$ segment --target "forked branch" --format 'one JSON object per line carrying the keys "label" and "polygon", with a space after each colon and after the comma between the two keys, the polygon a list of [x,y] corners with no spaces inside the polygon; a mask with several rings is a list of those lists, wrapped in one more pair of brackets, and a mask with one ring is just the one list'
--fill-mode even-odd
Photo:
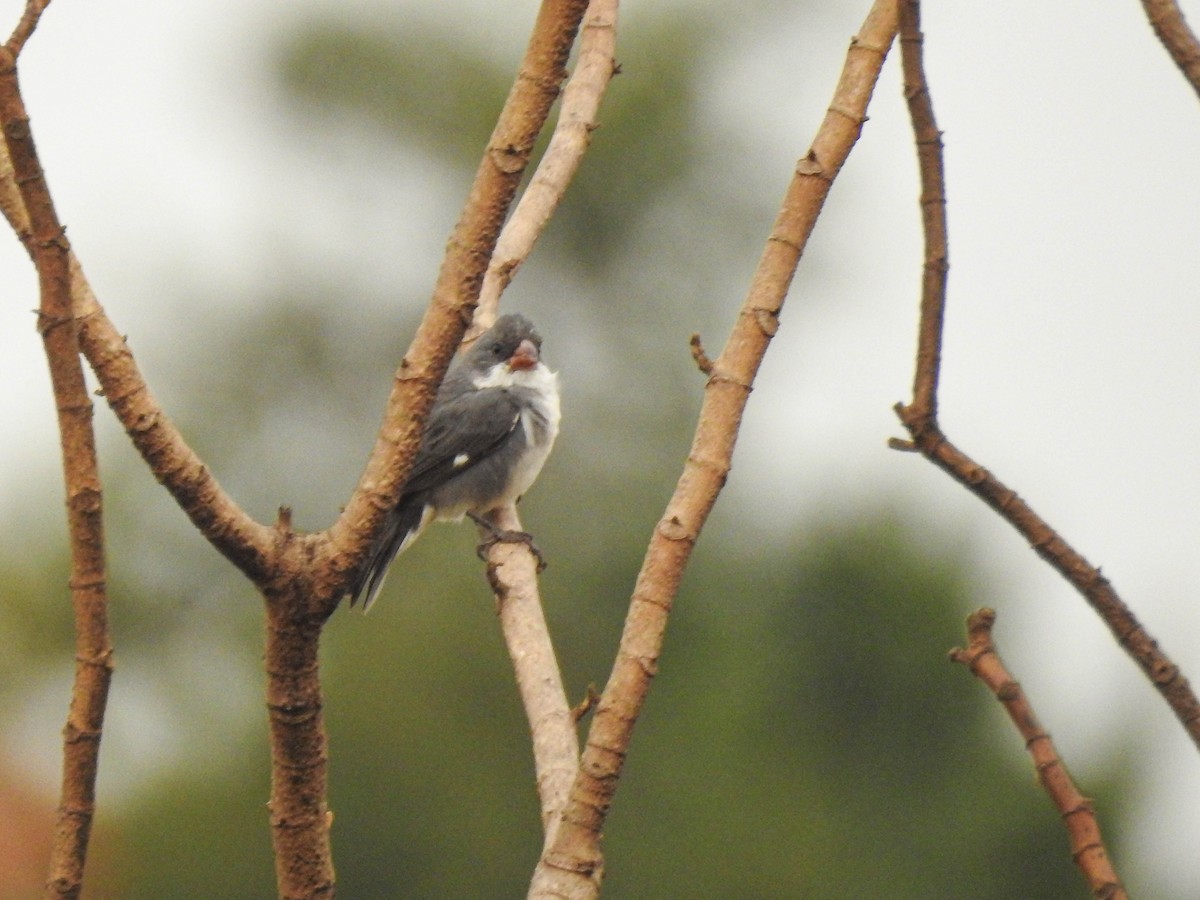
{"label": "forked branch", "polygon": [[668,618],[687,561],[726,478],[745,405],[759,367],[778,326],[779,314],[798,262],[832,184],[861,132],[869,99],[897,29],[896,0],[877,0],[851,46],[830,109],[808,153],[798,164],[732,332],[722,352],[713,362],[693,443],[675,491],[653,533],[633,593],[614,668],[594,712],[580,766],[558,834],[536,867],[530,897],[581,898],[597,896],[603,867],[599,836],[617,788],[633,729],[656,671]]}
{"label": "forked branch", "polygon": [[[330,897],[334,889],[326,792],[327,759],[318,666],[319,633],[402,485],[435,390],[470,318],[499,231],[535,142],[565,75],[565,65],[586,6],[585,0],[544,0],[514,86],[490,140],[460,220],[451,239],[430,307],[398,372],[374,453],[344,513],[328,532],[312,535],[295,534],[285,513],[273,528],[253,521],[228,498],[155,401],[123,339],[95,299],[62,234],[34,157],[31,139],[16,80],[14,50],[22,46],[45,3],[31,2],[0,62],[4,109],[0,109],[7,147],[0,165],[0,207],[37,262],[44,297],[56,298],[43,319],[46,334],[70,339],[61,356],[78,361],[75,333],[113,409],[157,478],[167,487],[205,537],[256,583],[266,599],[268,695],[272,741],[271,822],[281,897]],[[107,639],[97,650],[80,652],[81,665],[108,671]],[[77,565],[73,589],[102,593],[103,577],[89,578]],[[81,402],[59,402],[68,414],[87,421],[90,411],[85,390]],[[99,488],[80,505],[81,512],[99,516]],[[100,732],[83,724],[75,743],[94,744]],[[64,802],[65,812],[81,821],[91,810]],[[99,553],[99,531],[92,530],[91,545]]]}
{"label": "forked branch", "polygon": [[905,75],[905,87],[918,148],[922,187],[922,208],[925,227],[925,263],[913,403],[896,405],[896,412],[912,439],[896,447],[917,450],[986,503],[1028,540],[1034,550],[1082,594],[1177,715],[1195,744],[1200,748],[1200,704],[1183,674],[1161,649],[1117,594],[1110,582],[1012,490],[949,441],[937,421],[936,393],[945,302],[946,231],[942,155],[923,66],[918,0],[903,0],[901,45]]}
{"label": "forked branch", "polygon": [[992,640],[995,612],[985,607],[968,617],[968,648],[951,650],[950,659],[964,665],[989,688],[1001,703],[1023,739],[1034,764],[1038,779],[1059,812],[1067,830],[1072,856],[1088,884],[1093,896],[1105,900],[1126,900],[1127,896],[1108,855],[1092,803],[1079,792],[1049,734],[1044,730],[1020,684],[1009,674]]}

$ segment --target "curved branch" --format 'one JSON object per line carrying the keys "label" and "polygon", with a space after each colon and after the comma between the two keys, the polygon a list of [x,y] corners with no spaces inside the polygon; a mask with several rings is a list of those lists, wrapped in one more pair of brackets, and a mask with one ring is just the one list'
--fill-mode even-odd
{"label": "curved branch", "polygon": [[484,280],[479,303],[467,340],[472,340],[493,324],[498,312],[499,298],[533,248],[578,170],[596,128],[599,107],[609,84],[616,73],[615,46],[618,0],[591,0],[582,24],[578,58],[575,70],[563,92],[558,123],[535,173],[501,234]]}
{"label": "curved branch", "polygon": [[972,614],[967,620],[969,644],[967,649],[956,648],[950,652],[950,660],[964,665],[990,689],[1003,706],[1023,739],[1034,764],[1038,780],[1059,811],[1067,831],[1073,857],[1094,897],[1110,900],[1127,900],[1128,896],[1117,875],[1106,850],[1092,802],[1080,793],[1058,753],[1050,736],[1043,728],[1021,686],[1008,672],[992,640],[992,631],[996,616],[993,610],[985,608]]}
{"label": "curved branch", "polygon": [[632,733],[657,668],[668,617],[687,561],[726,478],[741,419],[756,374],[778,324],[778,317],[798,262],[832,184],[860,134],[869,100],[897,29],[897,0],[877,0],[853,41],[831,106],[807,156],[800,160],[729,340],[712,366],[693,443],[677,487],[653,533],[636,583],[613,671],[596,708],[577,776],[557,837],[540,861],[531,884],[530,897],[580,898],[597,896],[602,867],[600,834],[617,787]]}
{"label": "curved branch", "polygon": [[4,159],[22,210],[28,211],[21,234],[38,272],[40,299],[37,326],[43,340],[57,412],[67,507],[71,563],[70,585],[75,628],[75,675],[64,735],[63,766],[60,801],[45,897],[80,897],[95,802],[95,788],[104,718],[113,666],[109,624],[103,525],[102,489],[92,423],[93,410],[79,356],[76,320],[73,315],[69,270],[69,246],[55,210],[35,148],[17,78],[16,53],[34,27],[40,8],[31,3],[13,39],[0,52],[0,125],[3,131]]}
{"label": "curved branch", "polygon": [[1181,671],[1161,649],[1114,590],[1109,581],[1011,489],[949,441],[936,420],[936,391],[945,300],[946,234],[941,145],[933,115],[921,57],[922,43],[918,0],[905,0],[902,17],[903,31],[901,43],[906,82],[905,89],[919,151],[923,190],[922,205],[925,223],[926,264],[921,303],[921,316],[913,404],[896,404],[895,411],[912,438],[910,444],[892,443],[897,449],[916,450],[974,493],[1028,540],[1033,549],[1081,593],[1170,706],[1195,744],[1200,748],[1200,703]]}
{"label": "curved branch", "polygon": [[1152,28],[1167,51],[1195,92],[1200,96],[1200,43],[1188,25],[1177,3],[1173,0],[1141,0]]}

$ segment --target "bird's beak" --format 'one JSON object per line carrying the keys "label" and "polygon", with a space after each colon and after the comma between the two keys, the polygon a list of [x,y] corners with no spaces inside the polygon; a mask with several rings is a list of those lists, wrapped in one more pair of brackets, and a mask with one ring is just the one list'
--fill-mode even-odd
{"label": "bird's beak", "polygon": [[521,342],[508,361],[509,368],[514,371],[520,371],[529,370],[537,366],[539,362],[539,352],[537,347],[530,339],[526,339]]}

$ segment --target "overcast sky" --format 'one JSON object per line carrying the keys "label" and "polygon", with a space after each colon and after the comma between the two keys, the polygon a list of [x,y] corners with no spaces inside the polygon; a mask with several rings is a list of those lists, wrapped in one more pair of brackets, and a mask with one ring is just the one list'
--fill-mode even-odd
{"label": "overcast sky", "polygon": [[[1200,416],[1200,103],[1153,37],[1137,2],[1011,0],[1003,4],[929,3],[924,14],[929,75],[947,150],[951,267],[941,418],[949,437],[1019,492],[1105,573],[1175,660],[1200,684],[1200,605],[1197,601]],[[1120,865],[1128,878],[1147,868],[1172,873],[1174,897],[1200,897],[1200,760],[1171,715],[1079,599],[977,501],[917,457],[887,451],[886,437],[901,434],[889,407],[909,394],[919,274],[915,165],[898,88],[898,54],[890,62],[863,139],[834,190],[809,252],[822,260],[820,277],[800,275],[752,401],[726,503],[783,503],[780,514],[797,516],[887,493],[930,529],[931,541],[958,535],[979,545],[1001,615],[997,638],[1077,775],[1103,771],[1104,758],[1136,746],[1146,771],[1146,822]],[[264,230],[293,242],[318,262],[333,240],[318,171],[298,148],[283,145],[262,108],[271,99],[263,53],[279,17],[305,7],[399,14],[432,4],[393,2],[253,4],[228,0],[175,0],[171,4],[55,0],[22,60],[22,80],[44,165],[74,246],[118,328],[164,344],[186,340],[188,325],[157,291],[166,270],[231,285],[231,296],[271,280],[254,256]],[[868,3],[843,1],[784,11],[742,51],[716,61],[705,103],[712,116],[762,133],[748,188],[775,202],[824,113],[846,49]],[[56,440],[44,362],[34,330],[35,280],[17,241],[0,239],[0,422],[0,519],[57,475]],[[459,22],[518,48],[533,3],[485,4]],[[412,277],[411,263],[390,258],[364,261],[384,278]],[[635,2],[622,11],[629,29],[660,5]],[[2,0],[0,22],[15,22],[21,3]],[[1188,0],[1184,10],[1200,23],[1200,0]],[[436,249],[445,236],[411,236]],[[1131,744],[1131,727],[1151,735]]]}

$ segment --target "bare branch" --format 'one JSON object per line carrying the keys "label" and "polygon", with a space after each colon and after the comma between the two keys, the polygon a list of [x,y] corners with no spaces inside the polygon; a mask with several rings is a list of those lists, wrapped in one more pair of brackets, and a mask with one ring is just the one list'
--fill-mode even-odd
{"label": "bare branch", "polygon": [[[153,397],[124,338],[109,319],[94,294],[78,260],[67,247],[67,264],[70,294],[80,347],[100,382],[103,395],[157,479],[163,484],[203,535],[253,581],[260,582],[270,568],[273,537],[270,529],[257,523],[230,498]],[[0,211],[36,262],[36,248],[31,237],[30,214],[8,149],[0,146]]]}
{"label": "bare branch", "polygon": [[50,0],[27,0],[25,8],[21,18],[5,45],[5,47],[15,61],[19,56],[29,38],[36,28],[42,14],[49,4]]}
{"label": "bare branch", "polygon": [[1200,43],[1188,25],[1177,3],[1173,0],[1141,0],[1153,30],[1196,93],[1200,97]]}
{"label": "bare branch", "polygon": [[477,171],[463,211],[451,237],[430,303],[416,334],[396,374],[380,434],[362,477],[338,521],[327,531],[328,541],[322,549],[335,584],[344,584],[366,555],[370,536],[376,532],[388,510],[394,506],[418,446],[425,420],[437,389],[478,303],[480,289],[506,214],[538,137],[566,74],[566,63],[587,4],[586,0],[543,0],[523,61]]}
{"label": "bare branch", "polygon": [[101,384],[104,397],[158,481],[166,488],[186,515],[209,542],[256,584],[261,584],[275,566],[273,530],[257,522],[225,492],[207,465],[193,450],[151,392],[123,335],[118,332],[95,296],[77,260],[71,259],[72,292],[75,298],[81,348]]}
{"label": "bare branch", "polygon": [[16,54],[36,23],[35,4],[30,4],[14,37],[0,53],[0,125],[3,131],[5,168],[11,178],[4,202],[26,210],[21,234],[38,272],[40,299],[38,328],[43,340],[58,417],[71,558],[70,585],[75,626],[75,676],[65,729],[61,794],[45,896],[59,898],[80,896],[95,805],[95,788],[103,723],[113,665],[109,624],[103,525],[102,489],[92,424],[93,409],[79,356],[77,333],[70,289],[69,246],[55,210],[34,145],[17,78]]}
{"label": "bare branch", "polygon": [[1195,744],[1200,747],[1200,704],[1183,674],[1137,620],[1106,578],[1025,503],[1018,495],[949,441],[936,420],[936,393],[946,285],[944,269],[946,238],[940,138],[931,137],[937,134],[921,57],[922,40],[917,0],[903,0],[901,45],[905,72],[905,89],[918,147],[923,186],[922,207],[926,233],[926,275],[923,285],[914,396],[912,405],[896,404],[896,413],[912,437],[912,446],[986,503],[1027,539],[1035,551],[1073,585],[1099,614],[1122,647],[1130,654],[1182,723]]}
{"label": "bare branch", "polygon": [[1084,877],[1093,896],[1107,900],[1127,900],[1127,894],[1118,877],[1107,853],[1092,803],[1079,792],[1048,733],[1044,730],[1020,684],[1009,674],[991,638],[996,615],[993,610],[985,608],[972,614],[967,620],[969,644],[967,649],[956,648],[950,652],[950,660],[963,664],[992,691],[1003,706],[1022,737],[1033,761],[1038,779],[1060,813],[1068,834],[1072,856]]}
{"label": "bare branch", "polygon": [[575,70],[563,92],[558,122],[545,153],[512,216],[502,231],[485,277],[474,322],[466,340],[471,341],[493,324],[498,312],[499,299],[532,249],[560,202],[578,169],[596,128],[599,106],[616,69],[614,56],[618,0],[591,0],[582,24],[579,51]]}
{"label": "bare branch", "polygon": [[603,863],[599,836],[616,791],[632,732],[656,670],[669,613],[690,553],[725,481],[742,416],[755,375],[778,325],[778,316],[798,262],[830,188],[861,131],[869,99],[897,29],[897,0],[877,0],[852,44],[830,108],[808,154],[798,164],[730,338],[713,364],[691,450],[676,490],[654,531],[635,587],[614,667],[594,714],[577,776],[556,840],[539,862],[530,890],[530,897],[580,898],[597,896]]}
{"label": "bare branch", "polygon": [[923,69],[923,36],[919,29],[919,5],[911,0],[902,0],[900,41],[905,95],[912,121],[918,154],[921,189],[920,202],[925,240],[920,325],[914,386],[913,416],[929,422],[937,422],[937,392],[948,268],[948,248],[945,187],[943,167],[943,147]]}
{"label": "bare branch", "polygon": [[[546,847],[552,842],[578,769],[579,751],[575,717],[568,703],[554,649],[546,624],[538,593],[536,562],[528,547],[510,542],[495,542],[488,551],[488,578],[496,597],[497,611],[514,669],[518,688],[531,730],[537,786],[541,805]],[[509,506],[495,512],[491,520],[498,529],[521,532],[522,526],[515,509]]]}

